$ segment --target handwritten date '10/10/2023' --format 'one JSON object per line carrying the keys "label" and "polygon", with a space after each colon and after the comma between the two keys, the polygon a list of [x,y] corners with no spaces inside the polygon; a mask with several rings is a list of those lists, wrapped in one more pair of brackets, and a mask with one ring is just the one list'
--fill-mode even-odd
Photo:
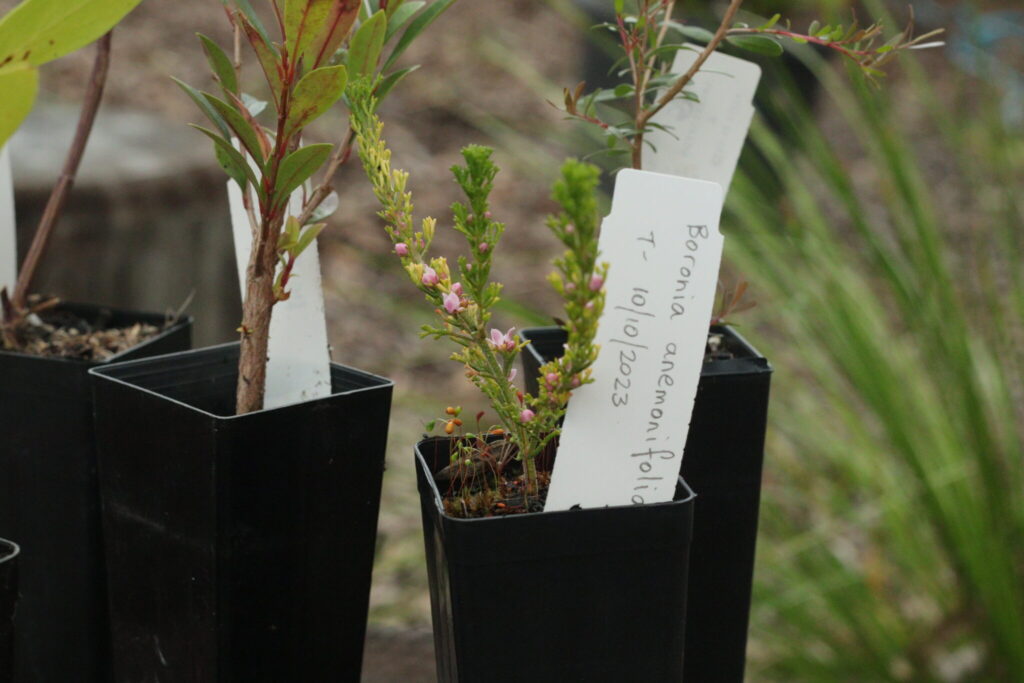
{"label": "handwritten date '10/10/2023'", "polygon": [[687,429],[679,422],[690,414],[701,367],[721,255],[722,235],[717,231],[723,191],[717,183],[629,169],[617,174],[612,211],[603,222],[600,243],[601,257],[610,261],[606,306],[596,340],[603,350],[594,367],[594,382],[578,389],[569,403],[545,510],[669,501],[673,497]]}

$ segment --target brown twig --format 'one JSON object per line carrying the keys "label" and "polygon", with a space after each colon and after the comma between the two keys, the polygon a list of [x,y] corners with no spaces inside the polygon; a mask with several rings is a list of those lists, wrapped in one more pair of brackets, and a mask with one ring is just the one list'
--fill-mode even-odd
{"label": "brown twig", "polygon": [[344,140],[335,151],[327,167],[320,185],[315,189],[306,202],[302,212],[298,218],[299,225],[303,226],[308,223],[316,209],[332,191],[333,178],[338,169],[350,159],[354,138],[354,130],[350,127]]}
{"label": "brown twig", "polygon": [[61,175],[50,196],[17,280],[11,302],[16,312],[25,310],[28,292],[72,187],[100,105],[109,67],[112,32],[108,32],[99,40],[87,91],[72,144],[67,155]]}
{"label": "brown twig", "polygon": [[638,133],[632,142],[632,159],[633,167],[638,169],[642,167],[643,131],[649,121],[679,94],[697,73],[725,37],[743,0],[731,0],[719,26],[711,40],[697,58],[690,68],[665,91],[652,107],[638,110],[635,123],[635,127]]}

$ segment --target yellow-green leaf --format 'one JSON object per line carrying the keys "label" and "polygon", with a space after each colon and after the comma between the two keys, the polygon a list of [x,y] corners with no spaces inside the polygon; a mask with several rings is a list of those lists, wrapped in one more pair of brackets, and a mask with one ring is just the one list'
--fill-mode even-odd
{"label": "yellow-green leaf", "polygon": [[291,101],[290,109],[285,128],[285,137],[290,137],[326,111],[343,95],[347,80],[347,69],[342,65],[318,68],[305,75],[296,86]]}
{"label": "yellow-green leaf", "polygon": [[211,69],[215,75],[222,88],[227,92],[238,94],[237,78],[234,67],[231,61],[218,44],[204,34],[197,34],[202,43],[204,51]]}
{"label": "yellow-green leaf", "polygon": [[230,159],[232,168],[230,171],[226,170],[233,178],[235,171],[240,170],[254,187],[259,195],[263,196],[262,187],[254,171],[241,153],[228,141],[213,131],[199,125],[189,124],[190,126],[203,133],[213,141],[219,150],[218,162],[224,158]]}
{"label": "yellow-green leaf", "polygon": [[25,0],[0,20],[0,70],[17,68],[21,63],[35,66],[52,60],[78,49],[94,41],[108,31],[138,4],[141,0]]}
{"label": "yellow-green leaf", "polygon": [[289,154],[281,163],[275,183],[275,194],[280,198],[282,203],[287,202],[289,195],[316,172],[327,160],[334,145],[321,143],[303,147]]}
{"label": "yellow-green leaf", "polygon": [[303,55],[312,42],[321,32],[333,7],[339,0],[286,0],[285,4],[284,15],[286,42],[288,53],[293,61],[298,61]]}
{"label": "yellow-green leaf", "polygon": [[32,67],[25,67],[20,69],[0,72],[0,93],[3,93],[0,108],[0,148],[5,144],[31,110],[38,90],[38,70]]}
{"label": "yellow-green leaf", "polygon": [[283,86],[278,68],[279,56],[272,43],[267,40],[261,28],[253,24],[245,15],[235,14],[241,24],[246,37],[252,47],[263,70],[272,94],[275,103],[280,103]]}
{"label": "yellow-green leaf", "polygon": [[336,0],[331,8],[319,34],[307,48],[305,54],[305,64],[308,69],[313,69],[320,66],[329,60],[348,36],[361,8],[359,0]]}
{"label": "yellow-green leaf", "polygon": [[263,166],[264,158],[257,133],[250,124],[233,106],[209,93],[203,92],[203,96],[224,120],[259,166]]}
{"label": "yellow-green leaf", "polygon": [[355,76],[373,74],[376,70],[377,62],[383,46],[387,30],[387,17],[385,11],[381,10],[374,14],[360,26],[350,42],[347,61],[350,72]]}

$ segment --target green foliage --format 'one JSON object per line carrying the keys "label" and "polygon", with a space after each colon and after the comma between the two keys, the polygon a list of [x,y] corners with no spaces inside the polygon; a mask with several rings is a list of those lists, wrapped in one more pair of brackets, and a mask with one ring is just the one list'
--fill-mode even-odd
{"label": "green foliage", "polygon": [[318,68],[304,75],[295,87],[286,119],[285,134],[292,136],[324,113],[343,96],[349,73],[344,65]]}
{"label": "green foliage", "polygon": [[[303,241],[291,227],[286,215],[290,195],[326,166],[328,170],[322,184],[308,196],[299,216],[301,229],[326,216],[319,206],[331,193],[327,185],[335,169],[348,157],[352,140],[350,135],[339,145],[319,144],[300,147],[303,130],[343,99],[349,77],[378,77],[380,60],[389,25],[387,12],[381,10],[356,23],[363,5],[359,0],[287,0],[283,7],[283,39],[274,43],[247,0],[224,1],[231,21],[254,52],[271,95],[274,115],[271,126],[263,126],[258,120],[266,104],[240,91],[237,64],[213,41],[200,33],[199,37],[213,73],[224,92],[224,99],[175,80],[213,124],[216,130],[198,128],[213,140],[218,163],[242,189],[258,241],[266,241],[269,249],[280,254],[282,266],[277,282],[286,284],[295,246]],[[423,3],[414,2],[397,9],[391,17],[396,29],[416,16]],[[382,96],[415,67],[410,67],[385,75]],[[452,3],[434,2],[429,7],[428,24]],[[346,54],[346,64],[329,64],[339,50]],[[236,150],[233,140],[237,138],[245,155]],[[278,293],[278,301],[288,294],[282,286]],[[252,204],[249,193],[255,193],[257,206]]]}
{"label": "green foliage", "polygon": [[4,145],[32,109],[38,87],[38,66],[74,51],[92,42],[107,32],[138,4],[139,0],[25,0],[0,19],[0,89],[3,93],[3,103],[0,107],[0,146]]}
{"label": "green foliage", "polygon": [[549,225],[570,250],[555,263],[559,271],[552,280],[566,298],[571,333],[565,361],[545,365],[539,397],[522,394],[513,383],[515,361],[524,345],[512,329],[505,332],[489,327],[493,309],[500,301],[501,285],[489,279],[494,252],[505,227],[491,217],[489,198],[498,169],[491,158],[492,149],[473,145],[462,149],[464,164],[451,169],[467,200],[452,205],[453,228],[465,237],[469,255],[459,257],[457,275],[453,275],[446,259],[429,255],[437,221],[426,217],[418,232],[414,226],[412,195],[407,190],[408,173],[391,168],[391,153],[382,137],[383,126],[374,113],[376,106],[370,85],[362,80],[349,91],[361,161],[382,207],[379,213],[406,272],[436,312],[440,323],[423,327],[424,336],[449,339],[459,347],[451,358],[464,366],[468,378],[487,396],[510,443],[515,444],[524,464],[528,490],[536,490],[535,459],[545,444],[558,433],[558,424],[573,389],[589,381],[590,366],[598,353],[593,341],[604,300],[603,281],[608,267],[597,264],[597,206],[594,197],[598,180],[598,169],[572,160],[563,166],[561,179],[555,186],[555,197],[562,205],[564,212],[549,219]]}
{"label": "green foliage", "polygon": [[231,93],[237,95],[239,91],[236,75],[231,61],[221,48],[211,39],[201,34],[196,34],[201,41],[211,69],[226,94]]}
{"label": "green foliage", "polygon": [[288,155],[283,161],[278,176],[275,192],[283,197],[287,197],[315,173],[327,160],[333,147],[332,145],[322,143],[305,146]]}
{"label": "green foliage", "polygon": [[[805,34],[792,29],[788,22],[780,28],[778,13],[757,27],[733,21],[743,0],[732,0],[716,32],[679,23],[673,19],[674,0],[634,0],[616,2],[616,22],[597,25],[599,30],[611,31],[619,41],[622,55],[613,68],[620,77],[627,77],[628,81],[611,88],[585,93],[585,83],[563,90],[565,112],[572,118],[600,127],[608,141],[604,153],[630,153],[633,168],[641,168],[645,134],[655,129],[670,130],[652,120],[664,107],[677,98],[695,98],[684,89],[702,66],[705,59],[724,42],[761,55],[778,56],[784,52],[780,39],[799,44],[814,43],[836,51],[858,66],[869,77],[884,76],[880,68],[900,52],[941,44],[925,42],[941,33],[941,29],[914,38],[912,24],[880,46],[875,45],[884,31],[880,23],[861,28],[855,20],[848,26],[839,25],[822,27],[814,21]],[[678,50],[693,50],[699,53],[693,65],[683,74],[671,71]],[[700,51],[685,40],[706,43]]]}
{"label": "green foliage", "polygon": [[347,63],[353,75],[364,76],[372,74],[375,70],[382,50],[387,29],[387,19],[384,11],[378,11],[367,20],[354,35],[348,52]]}
{"label": "green foliage", "polygon": [[[855,73],[853,89],[810,54],[806,55],[846,120],[843,129],[827,140],[794,87],[775,93],[782,136],[756,120],[751,135],[760,155],[742,164],[727,205],[727,254],[767,305],[764,350],[776,366],[752,635],[752,672],[759,681],[1024,681],[1024,413],[1024,293],[1021,186],[1024,181],[1024,153],[1019,132],[1000,119],[998,95],[973,82],[942,101],[912,59],[907,64],[909,83],[893,96],[873,89]],[[861,159],[854,165],[836,151],[841,137],[844,150],[854,145]],[[908,100],[921,104],[911,122],[898,115]]]}

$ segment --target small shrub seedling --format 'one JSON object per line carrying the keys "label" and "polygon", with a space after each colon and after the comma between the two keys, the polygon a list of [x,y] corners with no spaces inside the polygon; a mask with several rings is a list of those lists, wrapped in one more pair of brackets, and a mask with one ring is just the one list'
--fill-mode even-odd
{"label": "small shrub seedling", "polygon": [[[470,146],[462,150],[464,164],[451,169],[467,201],[452,204],[453,229],[465,236],[468,255],[459,256],[457,268],[452,268],[445,257],[430,255],[437,220],[427,217],[416,228],[407,172],[391,168],[391,153],[382,137],[383,125],[375,113],[376,101],[370,81],[365,80],[350,89],[354,126],[362,163],[382,207],[380,214],[405,272],[435,310],[438,323],[423,327],[422,336],[453,341],[457,348],[450,358],[463,365],[467,377],[488,398],[500,424],[464,435],[469,446],[453,454],[453,466],[473,471],[501,446],[508,446],[499,460],[515,457],[522,466],[522,491],[530,510],[530,497],[538,495],[537,457],[558,432],[558,425],[573,390],[590,381],[591,366],[598,355],[594,339],[604,303],[607,266],[598,262],[597,238],[599,215],[595,194],[600,170],[590,164],[567,160],[552,192],[562,211],[548,218],[547,225],[566,248],[548,279],[565,300],[566,327],[569,333],[565,355],[542,366],[538,396],[524,394],[514,385],[516,359],[525,344],[513,329],[503,330],[491,326],[492,311],[501,294],[502,285],[489,279],[495,250],[506,227],[492,216],[488,199],[498,170],[488,147]],[[458,409],[452,408],[444,421],[446,434],[461,426]],[[498,443],[487,443],[487,437],[497,438]]]}
{"label": "small shrub seedling", "polygon": [[[604,130],[609,151],[629,154],[632,168],[641,169],[646,134],[655,129],[666,129],[653,120],[657,114],[677,98],[697,100],[686,88],[713,52],[725,43],[762,55],[778,56],[784,52],[780,40],[819,45],[839,53],[856,65],[870,78],[884,77],[883,67],[902,51],[942,46],[933,39],[944,31],[940,28],[915,38],[912,18],[905,29],[879,44],[885,30],[879,22],[861,28],[855,20],[847,25],[822,25],[815,20],[804,33],[794,29],[777,14],[756,27],[735,20],[744,0],[731,0],[715,32],[674,21],[675,0],[615,0],[615,21],[601,24],[597,27],[617,35],[623,54],[612,68],[626,80],[613,88],[600,88],[585,94],[586,83],[564,89],[564,109],[569,116]],[[684,74],[671,72],[676,53],[681,50],[697,51],[697,58]],[[625,110],[611,120],[604,110],[598,111],[599,104],[622,104]],[[701,49],[686,39],[706,44]]]}
{"label": "small shrub seedling", "polygon": [[[332,211],[333,174],[350,158],[355,133],[349,128],[338,144],[301,144],[305,128],[344,98],[349,80],[373,77],[377,102],[416,66],[391,70],[396,60],[419,34],[455,1],[439,0],[429,3],[395,0],[269,0],[281,40],[274,42],[248,0],[236,0],[224,3],[235,33],[233,59],[207,36],[199,36],[222,97],[178,83],[213,124],[214,128],[196,127],[213,141],[218,162],[241,189],[252,232],[252,248],[245,279],[236,408],[239,414],[260,410],[264,402],[269,331],[273,307],[289,298],[288,284],[295,261],[325,227],[323,221]],[[256,55],[269,93],[269,104],[242,92],[240,85],[241,58],[240,47],[243,37]],[[293,192],[304,191],[301,210],[294,214],[288,208]],[[323,168],[322,180],[307,192],[306,183]],[[266,126],[259,122],[263,111],[273,115]],[[384,47],[392,41],[393,46],[385,58]]]}

